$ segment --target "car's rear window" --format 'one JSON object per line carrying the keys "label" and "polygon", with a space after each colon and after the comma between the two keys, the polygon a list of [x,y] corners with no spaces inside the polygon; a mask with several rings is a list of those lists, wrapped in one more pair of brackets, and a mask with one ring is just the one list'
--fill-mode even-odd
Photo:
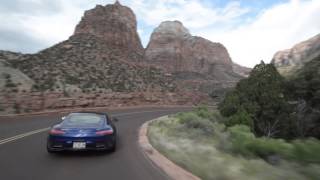
{"label": "car's rear window", "polygon": [[62,125],[65,126],[72,126],[93,127],[98,127],[102,125],[103,125],[104,121],[104,117],[103,115],[93,114],[79,113],[75,113],[67,116],[65,120],[63,121]]}

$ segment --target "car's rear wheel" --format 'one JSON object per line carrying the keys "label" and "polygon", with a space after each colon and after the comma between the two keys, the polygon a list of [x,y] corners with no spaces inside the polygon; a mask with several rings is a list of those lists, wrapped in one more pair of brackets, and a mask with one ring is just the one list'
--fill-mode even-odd
{"label": "car's rear wheel", "polygon": [[112,146],[109,150],[109,152],[115,152],[116,150],[116,146],[117,142],[116,144],[116,138],[114,138],[114,141]]}
{"label": "car's rear wheel", "polygon": [[55,153],[55,151],[52,151],[48,146],[47,148],[47,152],[51,154]]}
{"label": "car's rear wheel", "polygon": [[48,144],[47,145],[47,152],[51,154],[55,153],[57,151],[54,151],[50,148]]}

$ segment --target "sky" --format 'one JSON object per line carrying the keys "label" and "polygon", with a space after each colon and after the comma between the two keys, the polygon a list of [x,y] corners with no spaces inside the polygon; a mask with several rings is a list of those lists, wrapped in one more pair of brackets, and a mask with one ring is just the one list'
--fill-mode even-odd
{"label": "sky", "polygon": [[[200,36],[215,42],[219,42],[226,46],[233,61],[244,66],[252,67],[261,61],[270,62],[273,56],[277,51],[290,48],[295,44],[308,39],[320,33],[320,0],[120,0],[121,4],[128,6],[133,9],[137,17],[138,23],[138,32],[145,48],[153,31],[162,21],[171,20],[179,20],[187,27],[193,36]],[[67,39],[73,32],[76,25],[80,20],[85,10],[93,8],[98,4],[104,5],[114,3],[114,0],[5,0],[1,0],[0,9],[0,49],[25,53],[34,53]]]}

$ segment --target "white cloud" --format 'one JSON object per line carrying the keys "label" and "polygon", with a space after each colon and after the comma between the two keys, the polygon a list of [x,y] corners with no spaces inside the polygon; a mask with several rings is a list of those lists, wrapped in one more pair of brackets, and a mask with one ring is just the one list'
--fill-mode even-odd
{"label": "white cloud", "polygon": [[[62,0],[34,0],[30,1],[22,0],[10,0],[2,2],[4,3],[0,5],[0,32],[5,32],[6,34],[0,34],[0,49],[30,53],[34,53],[42,49],[46,48],[66,39],[72,34],[76,25],[80,20],[85,10],[91,9],[97,4],[106,4],[111,2],[113,0],[93,0],[89,4],[87,0],[68,1]],[[6,43],[2,40],[8,41]]]}
{"label": "white cloud", "polygon": [[249,23],[247,23],[232,29],[227,29],[221,28],[217,29],[209,27],[202,31],[198,31],[199,34],[212,40],[222,42],[228,49],[231,56],[234,61],[240,64],[252,67],[262,60],[269,62],[272,58],[275,52],[285,49],[290,48],[295,44],[308,39],[317,34],[320,33],[320,0],[305,1],[293,0],[288,2],[277,5],[263,11],[254,19]]}
{"label": "white cloud", "polygon": [[233,2],[228,3],[226,7],[209,7],[204,3],[198,0],[136,0],[128,3],[134,10],[138,17],[148,25],[154,26],[158,26],[162,21],[169,20],[179,20],[184,23],[187,27],[196,29],[214,25],[218,23],[223,23],[231,21],[235,18],[239,17],[248,12],[248,9],[240,7],[240,3],[232,1]]}
{"label": "white cloud", "polygon": [[210,40],[223,43],[227,48],[233,60],[237,63],[251,67],[263,60],[269,62],[272,58],[275,52],[292,47],[296,43],[300,42],[320,33],[320,0],[293,0],[278,4],[266,9],[261,9],[259,14],[255,17],[244,17],[249,12],[251,7],[242,7],[238,1],[231,1],[224,7],[217,7],[209,6],[202,1],[194,0],[147,0],[135,0],[129,4],[145,24],[155,27],[165,20],[180,20],[195,35],[201,36]]}
{"label": "white cloud", "polygon": [[[138,30],[141,37],[145,42],[149,38],[151,29],[159,25],[162,21],[169,20],[178,20],[182,21],[191,33],[211,40],[215,42],[221,42],[227,47],[232,58],[236,62],[240,64],[252,67],[262,59],[268,62],[276,51],[290,47],[296,43],[307,39],[320,32],[320,0],[293,0],[283,3],[275,5],[266,9],[262,9],[258,15],[253,17],[247,15],[252,12],[250,5],[245,7],[237,1],[231,1],[224,6],[217,6],[209,1],[191,0],[121,0],[121,3],[130,6],[136,14],[139,22]],[[97,4],[106,4],[114,2],[114,0],[94,0],[90,1],[84,0],[71,1],[59,0],[34,0],[30,1],[22,0],[9,0],[3,2],[0,6],[0,49],[5,49],[17,51],[32,52],[48,47],[56,43],[67,39],[73,32],[84,11],[92,8]],[[26,41],[34,41],[29,44],[26,45]]]}

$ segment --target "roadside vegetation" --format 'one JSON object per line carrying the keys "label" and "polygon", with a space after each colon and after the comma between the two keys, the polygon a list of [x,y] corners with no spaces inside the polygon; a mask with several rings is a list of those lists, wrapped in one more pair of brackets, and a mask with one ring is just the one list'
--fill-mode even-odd
{"label": "roadside vegetation", "polygon": [[221,114],[227,118],[226,125],[230,127],[239,124],[245,125],[249,126],[251,131],[257,136],[262,136],[276,138],[282,138],[290,140],[298,138],[304,138],[309,137],[320,138],[320,70],[320,58],[309,63],[294,76],[287,79],[283,78],[272,64],[266,64],[262,62],[253,69],[249,77],[240,81],[233,91],[228,92],[219,107]]}
{"label": "roadside vegetation", "polygon": [[227,120],[221,116],[218,111],[210,111],[203,107],[193,111],[160,118],[156,121],[152,122],[148,130],[148,136],[152,145],[168,158],[202,179],[237,179],[241,180],[260,179],[272,180],[289,179],[293,180],[316,179],[320,176],[320,158],[319,154],[320,150],[320,144],[319,140],[313,139],[292,141],[292,142],[281,139],[275,139],[263,137],[257,137],[251,132],[249,127],[245,125],[236,125],[229,128],[222,123]]}
{"label": "roadside vegetation", "polygon": [[253,69],[249,77],[240,81],[234,89],[228,92],[217,110],[210,110],[205,107],[200,107],[191,112],[181,113],[160,119],[151,123],[148,133],[151,144],[171,160],[203,179],[300,179],[319,179],[320,175],[320,114],[319,97],[320,83],[319,58],[309,63],[294,76],[286,79],[281,76],[273,65],[262,62]]}

